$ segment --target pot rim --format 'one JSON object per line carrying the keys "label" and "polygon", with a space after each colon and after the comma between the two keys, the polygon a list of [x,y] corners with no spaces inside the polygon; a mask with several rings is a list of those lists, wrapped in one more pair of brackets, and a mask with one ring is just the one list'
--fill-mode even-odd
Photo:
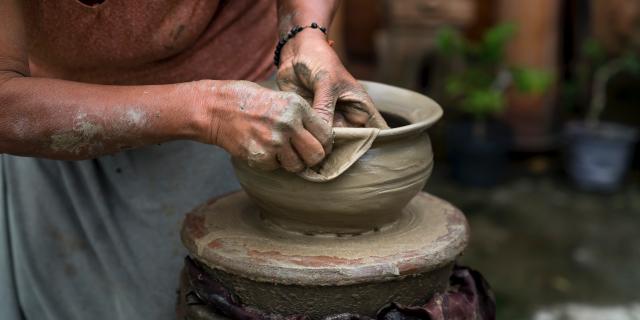
{"label": "pot rim", "polygon": [[591,126],[584,121],[570,121],[565,124],[564,132],[565,136],[570,138],[579,136],[614,140],[627,141],[634,143],[640,139],[639,132],[637,128],[616,122],[602,121],[597,124],[597,126]]}
{"label": "pot rim", "polygon": [[[377,89],[383,91],[393,92],[394,97],[399,95],[416,101],[413,103],[418,107],[432,109],[431,114],[422,120],[404,126],[393,128],[380,130],[376,140],[386,140],[392,138],[402,137],[419,133],[429,128],[442,117],[443,113],[442,107],[432,99],[420,93],[406,89],[376,82],[360,80],[359,81],[371,96],[370,89]],[[383,110],[379,109],[380,111],[389,112],[388,110]],[[372,98],[375,104],[376,99]],[[356,130],[360,128],[352,128]]]}
{"label": "pot rim", "polygon": [[[369,95],[372,96],[370,91],[374,90],[378,90],[384,93],[375,99],[372,97],[375,106],[377,100],[381,97],[391,96],[403,98],[398,100],[409,99],[413,100],[414,108],[418,108],[431,109],[429,115],[422,119],[411,124],[399,127],[380,130],[374,141],[381,141],[390,140],[420,133],[429,128],[443,116],[443,109],[437,102],[425,95],[411,90],[381,83],[372,81],[358,80],[363,86]],[[366,136],[370,133],[366,130],[371,128],[348,128],[349,134],[357,136]],[[279,90],[275,80],[268,80],[259,83],[263,86],[275,90]],[[334,131],[340,131],[347,128],[334,128]],[[390,110],[385,110],[378,108],[380,111],[392,113]],[[396,112],[392,114],[398,115]],[[392,101],[387,102],[392,103]],[[403,118],[407,119],[400,115]]]}

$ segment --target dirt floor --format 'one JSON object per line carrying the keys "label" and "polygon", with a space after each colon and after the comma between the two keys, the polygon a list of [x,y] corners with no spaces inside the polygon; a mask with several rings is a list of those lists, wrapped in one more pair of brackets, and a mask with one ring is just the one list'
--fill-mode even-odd
{"label": "dirt floor", "polygon": [[487,189],[471,188],[460,186],[448,178],[446,165],[437,166],[425,190],[453,203],[466,213],[471,227],[472,235],[471,242],[460,262],[481,271],[491,284],[497,297],[498,319],[516,320],[521,319],[531,319],[536,310],[566,303],[578,303],[594,306],[629,304],[640,301],[640,173],[634,172],[622,191],[611,195],[597,195],[578,191],[568,184],[564,175],[556,170],[551,170],[541,174],[532,174],[520,167],[513,170],[510,179],[498,187]]}

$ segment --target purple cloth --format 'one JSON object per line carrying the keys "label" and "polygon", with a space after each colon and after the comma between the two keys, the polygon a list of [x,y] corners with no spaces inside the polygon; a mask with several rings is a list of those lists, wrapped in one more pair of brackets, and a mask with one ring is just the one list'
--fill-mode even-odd
{"label": "purple cloth", "polygon": [[[479,272],[467,267],[455,266],[450,279],[450,286],[445,293],[434,295],[426,304],[418,306],[406,306],[395,303],[382,307],[378,312],[375,318],[353,314],[341,314],[325,317],[324,320],[411,320],[415,319],[436,320],[495,320],[495,299],[489,285]],[[238,299],[220,284],[207,275],[206,271],[191,259],[186,258],[186,273],[189,287],[192,291],[187,295],[187,304],[205,304],[213,311],[232,319],[255,320],[303,320],[308,318],[303,315],[285,316],[265,313],[250,307],[242,306]]]}

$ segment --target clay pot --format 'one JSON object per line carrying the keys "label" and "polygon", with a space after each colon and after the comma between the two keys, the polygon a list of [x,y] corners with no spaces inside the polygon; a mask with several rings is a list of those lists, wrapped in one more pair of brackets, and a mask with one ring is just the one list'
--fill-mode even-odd
{"label": "clay pot", "polygon": [[259,207],[263,218],[282,228],[308,234],[357,234],[381,229],[397,220],[406,205],[424,186],[432,171],[433,159],[431,143],[426,130],[443,115],[441,107],[428,97],[408,90],[382,84],[362,81],[364,86],[381,112],[392,128],[380,131],[368,151],[343,173],[335,179],[325,182],[312,182],[280,169],[272,172],[261,171],[251,168],[245,163],[237,160],[233,162],[238,180],[246,192]]}

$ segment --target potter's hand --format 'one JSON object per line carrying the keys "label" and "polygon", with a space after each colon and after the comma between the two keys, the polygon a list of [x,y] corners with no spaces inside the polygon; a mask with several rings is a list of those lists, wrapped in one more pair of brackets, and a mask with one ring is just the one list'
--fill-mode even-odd
{"label": "potter's hand", "polygon": [[331,129],[323,120],[313,113],[311,108],[305,100],[294,93],[273,91],[247,81],[234,81],[219,85],[215,88],[222,100],[217,103],[217,107],[210,110],[211,124],[208,142],[222,147],[233,156],[246,160],[251,167],[266,170],[271,170],[281,167],[292,172],[298,172],[319,163],[325,157],[325,148],[331,143]]}
{"label": "potter's hand", "polygon": [[388,126],[375,108],[370,98],[364,89],[344,67],[336,54],[327,41],[323,33],[309,28],[299,33],[285,44],[282,50],[280,58],[281,63],[277,75],[277,81],[281,90],[295,92],[311,102],[315,112],[327,122],[337,126],[364,127],[375,127],[384,128]]}

